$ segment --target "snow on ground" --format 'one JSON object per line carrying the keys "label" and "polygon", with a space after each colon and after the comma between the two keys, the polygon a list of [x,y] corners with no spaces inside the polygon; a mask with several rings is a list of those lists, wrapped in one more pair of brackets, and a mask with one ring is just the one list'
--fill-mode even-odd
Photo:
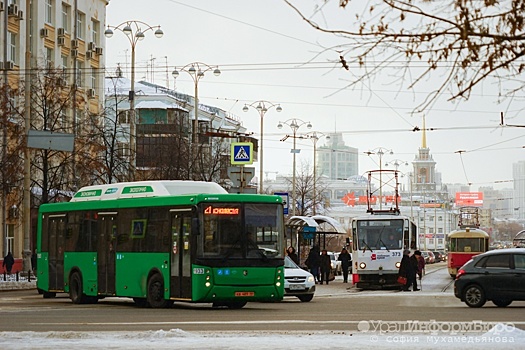
{"label": "snow on ground", "polygon": [[72,348],[91,349],[143,349],[147,348],[164,349],[248,349],[327,349],[334,350],[351,348],[356,349],[404,349],[408,347],[414,347],[421,350],[443,347],[450,349],[516,349],[525,345],[525,331],[518,329],[508,329],[504,332],[494,331],[499,327],[495,326],[492,330],[483,334],[443,335],[415,334],[400,333],[394,334],[359,333],[326,331],[320,332],[230,332],[226,333],[210,332],[188,332],[178,329],[138,332],[0,332],[0,343],[3,350]]}

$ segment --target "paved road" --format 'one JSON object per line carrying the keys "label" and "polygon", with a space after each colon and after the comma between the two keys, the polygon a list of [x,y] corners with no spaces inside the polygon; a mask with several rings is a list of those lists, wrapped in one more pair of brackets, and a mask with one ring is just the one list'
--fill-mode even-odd
{"label": "paved road", "polygon": [[44,299],[34,290],[0,291],[0,327],[2,331],[131,331],[180,329],[188,331],[260,331],[357,330],[363,322],[378,320],[385,322],[405,322],[410,319],[422,322],[471,322],[476,319],[486,323],[495,322],[512,322],[521,328],[525,328],[525,302],[516,302],[507,308],[497,308],[490,305],[480,309],[470,309],[453,296],[451,288],[445,288],[452,282],[444,267],[436,265],[428,268],[427,276],[423,279],[423,291],[407,293],[392,290],[360,291],[341,281],[339,277],[329,285],[319,285],[316,295],[312,302],[304,303],[293,297],[288,297],[281,303],[250,303],[242,310],[212,309],[209,304],[199,305],[176,303],[172,309],[139,309],[129,299],[107,298],[94,305],[74,305],[64,293],[53,299]]}

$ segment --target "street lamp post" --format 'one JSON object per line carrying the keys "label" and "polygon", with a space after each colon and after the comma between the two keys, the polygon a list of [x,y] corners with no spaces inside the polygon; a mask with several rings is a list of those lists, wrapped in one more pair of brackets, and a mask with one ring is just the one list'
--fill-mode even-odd
{"label": "street lamp post", "polygon": [[[296,145],[297,131],[301,126],[306,125],[308,129],[312,129],[312,125],[310,122],[306,122],[296,118],[292,118],[278,124],[277,127],[282,130],[283,125],[288,125],[292,129],[293,135],[293,147],[292,151],[293,155],[293,163],[292,192],[292,215],[295,215],[296,199],[296,185],[295,187],[296,179],[296,155],[298,152]],[[291,135],[287,135],[280,141],[285,141]]]}
{"label": "street lamp post", "polygon": [[135,48],[138,42],[143,40],[145,37],[145,33],[152,30],[157,38],[161,38],[164,34],[160,27],[161,26],[151,26],[144,22],[135,20],[126,21],[116,26],[112,26],[108,25],[104,33],[107,38],[111,38],[114,34],[113,30],[117,30],[123,32],[128,39],[131,45],[131,78],[129,95],[130,111],[129,121],[130,127],[130,164],[132,178],[134,174],[136,166],[136,158],[135,154],[136,150],[136,120],[134,104],[135,94]]}
{"label": "street lamp post", "polygon": [[316,156],[317,142],[321,137],[325,137],[327,139],[325,140],[330,140],[330,136],[325,134],[321,132],[314,131],[306,134],[308,138],[309,138],[313,141],[314,151],[313,173],[313,212],[312,210],[313,215],[316,215],[316,204],[317,197],[316,184],[317,180],[316,163]]}
{"label": "street lamp post", "polygon": [[379,194],[380,200],[380,210],[382,210],[382,200],[383,202],[382,189],[383,185],[382,180],[382,158],[385,153],[385,151],[391,155],[393,155],[394,154],[392,150],[381,147],[376,148],[363,153],[368,155],[377,154],[379,157],[379,168],[380,166],[379,173],[379,179],[380,183],[379,186],[380,196]]}
{"label": "street lamp post", "polygon": [[255,109],[259,112],[260,118],[260,138],[259,155],[260,169],[259,174],[260,172],[259,178],[260,176],[259,183],[259,193],[263,193],[263,148],[264,133],[263,124],[263,120],[265,115],[267,111],[274,106],[277,112],[282,112],[282,107],[278,104],[274,104],[271,102],[263,100],[259,100],[261,101],[256,101],[250,104],[245,104],[243,108],[243,112],[248,112],[250,107]]}
{"label": "street lamp post", "polygon": [[[203,78],[206,72],[213,71],[214,76],[218,76],[222,73],[217,66],[210,66],[204,63],[198,62],[194,62],[186,65],[177,70],[176,66],[172,72],[172,76],[176,79],[179,75],[179,70],[188,73],[191,77],[194,83],[194,121],[192,131],[192,144],[193,142],[192,152],[194,157],[198,153],[193,149],[196,149],[199,142],[198,127],[198,107],[199,103],[198,96],[198,84],[201,78]],[[195,167],[192,168],[195,176]]]}

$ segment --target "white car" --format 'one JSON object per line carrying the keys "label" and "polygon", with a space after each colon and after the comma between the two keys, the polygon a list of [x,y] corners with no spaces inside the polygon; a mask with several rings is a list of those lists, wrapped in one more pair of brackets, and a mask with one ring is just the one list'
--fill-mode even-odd
{"label": "white car", "polygon": [[330,256],[331,261],[331,265],[332,271],[334,275],[342,275],[342,268],[341,261],[338,260],[339,253],[329,252],[326,253]]}
{"label": "white car", "polygon": [[287,256],[284,258],[285,276],[285,296],[295,296],[303,302],[308,302],[313,299],[315,291],[315,283],[314,276],[310,273],[301,268],[296,264]]}

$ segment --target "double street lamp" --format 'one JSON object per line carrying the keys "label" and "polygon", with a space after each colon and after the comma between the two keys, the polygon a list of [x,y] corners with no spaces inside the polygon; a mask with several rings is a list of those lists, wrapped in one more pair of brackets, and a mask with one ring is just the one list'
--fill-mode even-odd
{"label": "double street lamp", "polygon": [[[194,83],[194,122],[192,126],[192,147],[190,147],[190,155],[191,155],[193,164],[195,164],[196,160],[198,145],[199,141],[198,126],[199,123],[198,118],[199,113],[198,84],[201,78],[203,78],[206,72],[213,71],[214,76],[218,76],[222,73],[217,66],[210,66],[204,63],[198,62],[192,62],[178,69],[176,66],[172,72],[172,76],[176,79],[179,75],[179,70],[188,73],[191,77]],[[197,179],[198,172],[195,166],[193,166],[193,178]]]}
{"label": "double street lamp", "polygon": [[263,100],[259,100],[249,104],[245,104],[243,108],[243,112],[248,112],[250,108],[254,108],[259,112],[260,118],[260,134],[259,157],[260,166],[259,185],[259,193],[263,193],[263,147],[264,133],[263,124],[263,120],[265,115],[268,110],[274,107],[277,112],[281,112],[282,108],[279,104],[275,104],[271,102]]}
{"label": "double street lamp", "polygon": [[311,129],[313,125],[309,122],[306,122],[300,119],[292,118],[278,124],[277,126],[280,130],[285,125],[289,126],[292,130],[293,135],[287,135],[280,141],[285,141],[288,137],[293,137],[293,147],[292,151],[293,155],[293,163],[292,192],[292,215],[295,215],[296,201],[296,185],[295,187],[296,179],[296,155],[300,150],[296,150],[296,144],[297,132],[300,127],[304,125],[309,129]]}
{"label": "double street lamp", "polygon": [[321,137],[325,137],[327,139],[325,140],[330,140],[330,136],[325,134],[321,132],[314,131],[306,134],[307,137],[313,141],[314,151],[313,156],[314,154],[313,169],[313,209],[312,211],[313,215],[316,215],[317,196],[316,185],[317,180],[316,163],[317,157],[316,159],[317,142]]}
{"label": "double street lamp", "polygon": [[135,48],[138,42],[143,40],[145,37],[145,33],[149,31],[154,31],[154,33],[157,38],[161,38],[164,34],[160,27],[161,26],[151,26],[145,22],[134,20],[126,21],[116,26],[112,26],[108,25],[104,33],[107,38],[111,38],[114,34],[114,30],[124,33],[128,39],[131,45],[131,84],[129,93],[130,113],[129,119],[130,129],[130,164],[132,177],[134,177],[134,173],[136,166],[136,159],[135,155],[136,149],[136,121],[134,104],[135,90]]}
{"label": "double street lamp", "polygon": [[392,150],[381,147],[378,147],[374,149],[363,153],[367,154],[369,156],[373,154],[375,154],[379,156],[379,185],[380,195],[379,193],[380,201],[380,211],[382,208],[382,203],[383,199],[382,192],[383,185],[382,180],[382,157],[387,153],[391,155],[393,155],[394,154]]}

